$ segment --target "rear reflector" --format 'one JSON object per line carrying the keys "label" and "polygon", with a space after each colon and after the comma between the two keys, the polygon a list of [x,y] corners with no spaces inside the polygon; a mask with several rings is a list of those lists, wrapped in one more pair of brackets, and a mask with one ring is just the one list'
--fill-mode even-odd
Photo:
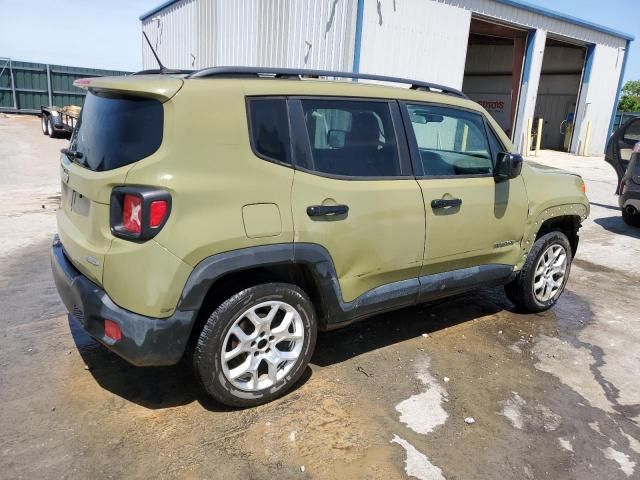
{"label": "rear reflector", "polygon": [[151,202],[150,207],[150,220],[149,220],[151,228],[156,228],[162,225],[168,210],[168,204],[166,200],[159,200]]}
{"label": "rear reflector", "polygon": [[125,194],[123,199],[122,224],[124,230],[132,234],[140,234],[142,227],[142,199],[138,196],[130,194]]}
{"label": "rear reflector", "polygon": [[122,337],[122,333],[118,324],[110,320],[104,319],[104,330],[105,336],[115,341],[119,341]]}

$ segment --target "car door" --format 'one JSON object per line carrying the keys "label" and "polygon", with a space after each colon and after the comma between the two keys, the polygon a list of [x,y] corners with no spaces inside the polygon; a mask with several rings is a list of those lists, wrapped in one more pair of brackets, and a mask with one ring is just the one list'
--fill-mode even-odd
{"label": "car door", "polygon": [[[403,131],[397,103],[385,100],[318,97],[290,99],[291,121],[295,139],[296,169],[292,192],[292,206],[296,244],[304,242],[319,244],[329,252],[335,267],[343,302],[350,302],[377,287],[409,279],[416,279],[422,264],[425,232],[423,203],[420,188],[412,174],[406,141]],[[412,303],[415,297],[406,301]]]}
{"label": "car door", "polygon": [[623,176],[629,164],[635,143],[640,142],[640,117],[627,121],[622,127],[615,131],[609,140],[605,157],[605,160],[613,166],[618,176],[618,189]]}
{"label": "car door", "polygon": [[521,254],[520,244],[526,219],[528,204],[523,179],[519,177],[508,181],[496,182],[494,178],[495,156],[504,148],[481,114],[465,109],[417,103],[402,103],[403,115],[407,128],[413,164],[424,198],[426,219],[425,252],[421,276],[425,276],[483,265],[514,265]]}

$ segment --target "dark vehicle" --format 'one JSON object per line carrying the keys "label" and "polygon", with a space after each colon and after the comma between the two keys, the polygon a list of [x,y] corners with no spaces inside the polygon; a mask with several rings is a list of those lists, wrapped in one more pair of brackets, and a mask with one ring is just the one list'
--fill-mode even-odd
{"label": "dark vehicle", "polygon": [[609,139],[606,150],[605,161],[612,165],[618,175],[618,182],[616,192],[619,196],[619,204],[622,210],[622,218],[628,225],[640,227],[640,118],[633,118],[621,126]]}

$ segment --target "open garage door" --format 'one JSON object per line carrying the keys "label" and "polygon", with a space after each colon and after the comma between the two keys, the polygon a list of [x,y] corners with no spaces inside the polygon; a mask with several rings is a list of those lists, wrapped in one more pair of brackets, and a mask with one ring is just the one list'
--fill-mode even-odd
{"label": "open garage door", "polygon": [[462,90],[473,100],[481,104],[495,119],[500,125],[508,136],[512,137],[515,123],[525,52],[526,42],[528,31],[478,18],[472,18],[471,23],[465,68],[463,86]]}
{"label": "open garage door", "polygon": [[576,110],[583,78],[587,49],[584,45],[578,45],[554,38],[548,37],[546,41],[533,124],[533,144],[537,133],[538,119],[543,118],[543,128],[541,140],[541,148],[564,151],[569,151],[573,134],[575,129]]}

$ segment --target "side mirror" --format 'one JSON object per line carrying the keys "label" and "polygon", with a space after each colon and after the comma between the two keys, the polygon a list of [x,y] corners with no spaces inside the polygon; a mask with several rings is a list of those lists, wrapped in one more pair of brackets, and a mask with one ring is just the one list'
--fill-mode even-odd
{"label": "side mirror", "polygon": [[327,136],[327,143],[331,148],[338,149],[344,148],[346,141],[346,131],[342,130],[337,130],[333,129],[328,131]]}
{"label": "side mirror", "polygon": [[522,169],[523,157],[519,154],[500,152],[497,157],[495,172],[495,177],[496,181],[503,181],[515,178],[520,175]]}

